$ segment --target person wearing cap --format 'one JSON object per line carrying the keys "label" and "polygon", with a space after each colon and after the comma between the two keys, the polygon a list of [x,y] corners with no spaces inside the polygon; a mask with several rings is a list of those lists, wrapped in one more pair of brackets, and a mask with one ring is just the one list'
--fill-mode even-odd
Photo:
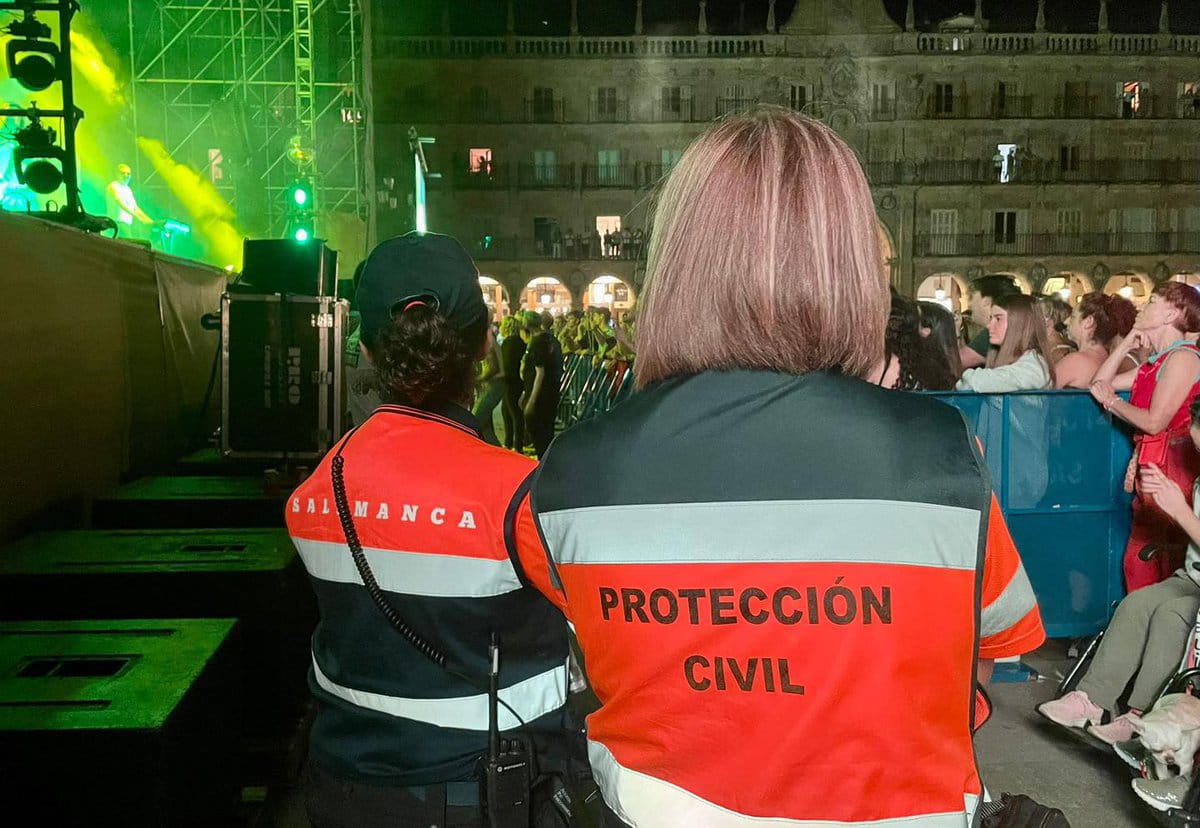
{"label": "person wearing cap", "polygon": [[[303,782],[308,816],[314,828],[389,826],[481,826],[479,767],[487,751],[489,643],[496,634],[500,644],[499,725],[503,736],[528,740],[541,773],[563,768],[580,732],[569,727],[566,707],[568,643],[564,617],[541,595],[527,585],[506,544],[504,520],[526,490],[535,462],[484,442],[469,409],[476,364],[491,343],[489,317],[473,262],[458,242],[446,236],[413,233],[381,243],[367,258],[356,292],[364,357],[375,366],[384,403],[339,442],[291,496],[286,507],[287,528],[308,572],[319,603],[320,620],[313,636],[310,687],[318,703]],[[445,657],[443,667],[386,616],[382,602],[430,649]],[[379,589],[374,595],[363,584],[372,576]],[[368,574],[354,558],[360,547]],[[345,511],[338,514],[339,486]]]}

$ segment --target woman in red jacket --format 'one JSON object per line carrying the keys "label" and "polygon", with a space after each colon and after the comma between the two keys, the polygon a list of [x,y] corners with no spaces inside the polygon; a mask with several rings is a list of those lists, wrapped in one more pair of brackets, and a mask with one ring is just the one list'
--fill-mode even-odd
{"label": "woman in red jacket", "polygon": [[[1169,282],[1160,284],[1140,312],[1132,330],[1112,352],[1092,381],[1091,394],[1110,412],[1135,428],[1135,451],[1126,476],[1125,490],[1134,494],[1131,532],[1124,556],[1124,573],[1128,592],[1160,582],[1180,567],[1187,538],[1177,525],[1135,487],[1139,468],[1155,464],[1190,497],[1192,482],[1200,473],[1200,457],[1189,437],[1189,407],[1200,391],[1200,349],[1186,333],[1200,330],[1200,293],[1183,283]],[[1152,354],[1140,367],[1117,374],[1129,354],[1146,346]],[[1148,545],[1158,546],[1161,551],[1150,561],[1142,561],[1138,553]],[[1117,394],[1117,390],[1130,390],[1130,401],[1124,401]]]}

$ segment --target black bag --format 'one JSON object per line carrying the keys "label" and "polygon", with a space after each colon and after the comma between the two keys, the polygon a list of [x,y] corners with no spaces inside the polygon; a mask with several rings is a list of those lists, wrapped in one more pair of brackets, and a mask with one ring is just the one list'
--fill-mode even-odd
{"label": "black bag", "polygon": [[1043,806],[1026,795],[1020,794],[1015,795],[1004,793],[999,800],[982,804],[979,809],[982,816],[981,828],[1070,828],[1070,823],[1059,809]]}

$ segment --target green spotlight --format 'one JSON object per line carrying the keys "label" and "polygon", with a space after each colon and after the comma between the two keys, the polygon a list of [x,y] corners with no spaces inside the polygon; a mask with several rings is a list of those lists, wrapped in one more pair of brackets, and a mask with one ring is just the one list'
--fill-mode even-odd
{"label": "green spotlight", "polygon": [[302,208],[306,208],[310,206],[312,201],[312,192],[311,183],[301,180],[293,182],[289,188],[289,200],[294,207]]}
{"label": "green spotlight", "polygon": [[306,242],[310,240],[310,235],[309,230],[303,227],[295,229],[294,236],[294,240],[298,242]]}

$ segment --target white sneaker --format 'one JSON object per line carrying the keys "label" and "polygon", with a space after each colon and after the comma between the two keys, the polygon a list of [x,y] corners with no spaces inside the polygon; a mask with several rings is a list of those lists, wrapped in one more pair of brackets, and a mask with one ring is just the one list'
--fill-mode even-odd
{"label": "white sneaker", "polygon": [[1092,702],[1084,691],[1074,690],[1057,699],[1039,705],[1036,709],[1040,715],[1055,723],[1068,728],[1083,728],[1092,723],[1099,723],[1103,720],[1104,710]]}

